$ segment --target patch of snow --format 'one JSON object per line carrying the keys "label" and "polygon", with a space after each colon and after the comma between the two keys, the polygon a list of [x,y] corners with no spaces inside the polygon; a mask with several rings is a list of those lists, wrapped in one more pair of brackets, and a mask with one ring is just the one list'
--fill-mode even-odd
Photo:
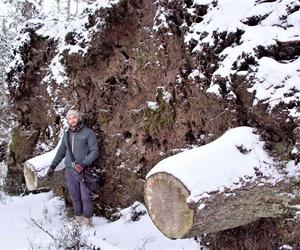
{"label": "patch of snow", "polygon": [[293,177],[300,176],[300,163],[296,163],[293,159],[292,161],[288,161],[285,167],[285,169],[287,172],[289,177]]}
{"label": "patch of snow", "polygon": [[168,103],[170,102],[172,98],[172,94],[166,90],[164,86],[159,86],[161,87],[157,87],[156,93],[157,91],[156,98],[160,92],[161,94],[162,92],[162,98],[164,101],[164,102]]}
{"label": "patch of snow", "polygon": [[[0,249],[24,249],[29,247],[28,242],[38,241],[37,240],[50,243],[50,238],[39,231],[39,229],[30,227],[31,222],[31,218],[33,218],[43,226],[47,223],[50,223],[54,225],[60,224],[60,222],[63,218],[63,212],[64,204],[62,200],[58,198],[53,198],[51,193],[44,194],[32,195],[33,194],[23,197],[11,197],[7,196],[5,204],[0,204],[1,225],[0,230],[1,236]],[[51,232],[56,229],[53,227],[49,231]]]}
{"label": "patch of snow", "polygon": [[168,22],[168,18],[170,15],[170,14],[166,8],[164,7],[159,6],[155,16],[154,19],[154,23],[155,21],[153,28],[154,31],[157,31],[164,28],[169,28]]}
{"label": "patch of snow", "polygon": [[270,108],[274,107],[281,102],[288,103],[293,100],[300,101],[300,87],[299,83],[300,75],[300,58],[292,62],[287,64],[278,62],[272,58],[264,57],[258,61],[259,65],[258,69],[256,73],[256,78],[254,86],[249,89],[250,92],[255,92],[256,99],[254,103],[255,104],[260,100],[269,103]]}
{"label": "patch of snow", "polygon": [[147,107],[152,110],[154,110],[154,111],[158,109],[159,106],[158,105],[156,102],[148,101],[147,103]]}
{"label": "patch of snow", "polygon": [[221,93],[220,95],[221,90],[220,86],[217,84],[213,84],[207,89],[207,93],[211,93],[221,97]]}
{"label": "patch of snow", "polygon": [[206,205],[202,203],[198,206],[198,210],[204,209],[206,206]]}
{"label": "patch of snow", "polygon": [[195,81],[196,78],[201,78],[199,79],[203,78],[206,79],[205,75],[202,75],[204,74],[200,72],[199,69],[195,69],[189,74],[188,79],[191,79]]}
{"label": "patch of snow", "polygon": [[[28,249],[32,247],[46,249],[52,249],[54,246],[52,238],[32,223],[32,219],[38,223],[42,228],[48,231],[51,235],[62,237],[62,228],[70,228],[73,222],[66,217],[65,209],[65,205],[62,199],[53,196],[52,192],[47,193],[33,194],[22,197],[13,197],[7,196],[5,204],[0,204],[0,215],[1,219],[0,232],[1,238],[0,245],[0,249]],[[93,222],[94,226],[90,228],[81,228],[80,239],[84,240],[85,244],[106,250],[119,249],[199,249],[199,243],[192,239],[176,240],[167,239],[155,226],[148,215],[145,206],[137,202],[130,207],[120,211],[120,218],[113,223],[101,217],[93,216]]]}
{"label": "patch of snow", "polygon": [[[7,174],[7,166],[6,162],[2,161],[0,161],[0,190],[1,192],[1,188],[4,184],[4,181]],[[1,198],[1,194],[0,196]]]}
{"label": "patch of snow", "polygon": [[292,246],[288,245],[284,245],[278,248],[281,250],[291,250],[294,248]]}

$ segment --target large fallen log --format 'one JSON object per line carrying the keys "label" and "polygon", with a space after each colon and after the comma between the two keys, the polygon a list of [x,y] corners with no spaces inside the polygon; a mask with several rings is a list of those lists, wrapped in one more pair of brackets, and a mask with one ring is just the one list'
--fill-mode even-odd
{"label": "large fallen log", "polygon": [[27,189],[30,191],[48,188],[51,186],[63,185],[65,181],[64,176],[62,169],[64,169],[64,165],[63,161],[58,165],[52,178],[47,178],[47,171],[51,163],[54,158],[60,144],[60,141],[57,146],[52,150],[44,154],[35,157],[28,160],[23,164],[24,168],[24,176]]}
{"label": "large fallen log", "polygon": [[297,211],[295,206],[299,193],[295,185],[287,185],[282,176],[276,169],[272,160],[263,150],[263,144],[251,128],[242,127],[230,130],[217,140],[207,145],[178,154],[165,159],[157,164],[147,175],[144,198],[150,216],[157,228],[165,235],[170,238],[187,238],[220,231],[247,224],[262,218],[273,218],[295,216]]}

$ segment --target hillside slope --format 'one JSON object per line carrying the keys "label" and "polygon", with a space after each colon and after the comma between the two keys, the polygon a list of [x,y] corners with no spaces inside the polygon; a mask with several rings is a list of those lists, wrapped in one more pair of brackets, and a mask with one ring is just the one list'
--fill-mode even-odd
{"label": "hillside slope", "polygon": [[[279,161],[283,173],[299,170],[300,121],[299,102],[300,57],[300,4],[297,0],[274,1],[236,0],[216,1],[206,0],[182,1],[118,0],[105,1],[91,6],[80,19],[69,23],[61,23],[54,20],[35,19],[25,23],[14,50],[13,59],[7,76],[12,104],[12,110],[18,123],[14,126],[8,159],[9,168],[7,185],[9,190],[16,192],[21,191],[22,175],[22,163],[29,158],[53,148],[57,142],[64,114],[68,108],[74,106],[83,112],[86,123],[96,131],[101,145],[101,158],[98,163],[106,175],[106,181],[97,202],[99,211],[108,216],[122,207],[128,206],[135,201],[142,201],[145,176],[154,165],[162,159],[183,149],[206,144],[217,138],[231,127],[249,126],[257,129],[271,154]],[[297,237],[290,236],[290,244],[296,244]],[[278,241],[285,237],[278,231]],[[14,184],[17,179],[20,186]]]}

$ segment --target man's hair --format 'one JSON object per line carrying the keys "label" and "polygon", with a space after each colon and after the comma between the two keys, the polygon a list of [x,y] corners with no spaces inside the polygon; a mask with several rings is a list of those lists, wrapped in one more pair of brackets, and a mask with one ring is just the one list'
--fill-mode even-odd
{"label": "man's hair", "polygon": [[70,111],[69,109],[66,115],[67,120],[68,118],[68,117],[72,115],[75,116],[80,120],[81,120],[81,116],[80,112],[74,109],[70,109]]}

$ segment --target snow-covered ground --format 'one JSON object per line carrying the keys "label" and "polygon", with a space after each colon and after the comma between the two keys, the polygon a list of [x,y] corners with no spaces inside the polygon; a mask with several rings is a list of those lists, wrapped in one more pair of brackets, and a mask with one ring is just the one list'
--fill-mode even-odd
{"label": "snow-covered ground", "polygon": [[[83,245],[100,247],[101,250],[108,249],[199,249],[199,245],[196,241],[191,239],[179,240],[170,240],[160,233],[147,214],[144,206],[137,202],[130,207],[121,211],[122,216],[118,220],[111,222],[101,217],[94,217],[94,227],[90,228],[79,228],[77,232],[74,223],[66,217],[64,201],[58,197],[53,197],[52,191],[47,193],[33,194],[22,197],[14,197],[4,196],[4,203],[0,203],[0,249],[58,249],[59,243],[63,238],[70,243],[64,236],[74,234],[79,231],[81,236],[80,238]],[[143,214],[137,221],[132,221],[132,216],[140,213]],[[53,240],[51,236],[58,240]]]}
{"label": "snow-covered ground", "polygon": [[[62,242],[68,242],[70,247],[72,237],[68,239],[72,234],[74,239],[79,230],[80,240],[83,245],[100,247],[102,249],[199,249],[199,243],[192,239],[176,240],[170,240],[159,231],[152,222],[143,204],[136,202],[130,207],[120,211],[120,218],[112,222],[100,217],[94,217],[94,227],[82,229],[74,227],[74,222],[67,217],[64,202],[61,198],[53,196],[52,192],[37,194],[32,194],[22,197],[12,197],[1,194],[4,202],[0,204],[0,249],[58,249]],[[247,127],[238,127],[230,130],[214,142],[170,157],[162,161],[150,172],[148,176],[158,171],[163,171],[171,173],[180,178],[185,185],[190,188],[193,198],[198,197],[209,191],[220,190],[225,187],[238,186],[237,180],[251,177],[251,181],[255,181],[255,172],[253,168],[256,168],[272,181],[282,177],[274,168],[272,159],[263,151],[263,143],[255,133],[254,129]],[[288,167],[290,174],[299,175],[299,165],[290,160]],[[191,167],[190,171],[184,171],[187,167]],[[217,151],[220,157],[214,157]]]}
{"label": "snow-covered ground", "polygon": [[[271,109],[281,102],[299,102],[300,57],[290,61],[278,61],[266,56],[259,59],[256,50],[259,45],[265,48],[279,42],[298,41],[300,34],[300,16],[298,11],[289,14],[288,10],[298,7],[300,1],[292,0],[260,3],[260,1],[250,0],[245,1],[233,0],[219,1],[216,7],[211,0],[195,1],[190,13],[198,5],[209,3],[209,9],[208,14],[204,15],[202,23],[193,23],[188,29],[185,39],[187,45],[191,39],[198,41],[194,51],[201,51],[201,46],[206,43],[212,44],[214,30],[230,32],[234,32],[238,29],[243,31],[239,44],[235,44],[225,49],[219,54],[223,59],[213,75],[210,87],[207,91],[218,95],[220,90],[216,76],[229,77],[226,86],[231,94],[231,82],[230,75],[234,73],[254,77],[253,86],[247,90],[256,93],[254,105],[259,101],[268,103]],[[1,195],[5,202],[0,204],[0,249],[57,249],[59,241],[52,238],[60,239],[69,232],[74,232],[73,223],[66,217],[64,201],[50,193],[33,194],[22,197],[12,197]],[[136,203],[132,207],[122,210],[122,217],[112,223],[101,217],[94,217],[94,228],[82,230],[81,241],[90,246],[96,246],[102,249],[200,249],[199,244],[193,240],[170,240],[160,233],[146,213],[133,223],[132,214],[146,210],[142,204]],[[66,26],[55,19],[48,22],[38,31],[61,42],[56,55],[51,63],[49,71],[43,82],[48,84],[54,77],[59,84],[65,81],[64,67],[59,63],[60,53],[67,48],[70,53],[86,53],[87,47],[71,46],[64,44],[64,35],[71,30],[83,37],[78,37],[78,44],[84,44],[90,41],[93,30],[84,30],[86,19],[74,20]],[[267,176],[275,178],[281,176],[269,170],[265,163],[272,161],[261,151],[262,147],[257,136],[249,139],[244,134],[226,137],[222,142],[220,148],[211,145],[204,148],[213,153],[234,149],[230,160],[234,163],[240,162],[237,156],[260,162],[261,170],[266,170]],[[225,165],[220,162],[209,168],[206,177],[218,174],[220,178],[214,178],[216,184],[209,179],[197,179],[203,186],[195,188],[193,183],[184,179],[183,182],[193,190],[194,198],[208,192],[230,186],[238,177],[254,176],[255,172],[252,164],[242,169],[239,165],[229,164],[225,169],[218,168]],[[243,54],[255,58],[255,63],[246,71],[233,69],[232,65],[243,63]],[[168,169],[164,164],[170,160],[160,163],[164,171],[173,172],[181,171],[180,161],[174,157],[176,164],[167,164],[174,168]],[[254,27],[246,24],[245,18],[263,15],[267,17]],[[299,175],[299,165],[291,161],[286,164],[289,175]],[[231,140],[243,139],[243,144],[247,143],[251,145],[243,148],[250,152],[241,156],[236,147],[241,144]],[[169,14],[163,8],[159,8],[157,18],[163,20],[162,25],[168,25],[164,22]],[[296,118],[300,116],[298,107],[294,107],[288,111],[291,116]],[[199,68],[195,68],[191,76],[198,75],[205,77]],[[104,6],[109,8],[114,1],[101,1]],[[57,93],[53,92],[49,84],[49,94],[55,99]],[[191,155],[190,161],[199,149],[185,153]],[[201,160],[201,166],[205,165],[207,153]],[[26,41],[26,34],[17,42],[21,43]],[[12,64],[23,63],[16,57]],[[0,10],[5,9],[4,4],[0,0]],[[51,1],[44,1],[49,6]],[[100,28],[102,20],[98,20]],[[214,159],[212,153],[209,159]],[[153,30],[159,29],[154,25]]]}

